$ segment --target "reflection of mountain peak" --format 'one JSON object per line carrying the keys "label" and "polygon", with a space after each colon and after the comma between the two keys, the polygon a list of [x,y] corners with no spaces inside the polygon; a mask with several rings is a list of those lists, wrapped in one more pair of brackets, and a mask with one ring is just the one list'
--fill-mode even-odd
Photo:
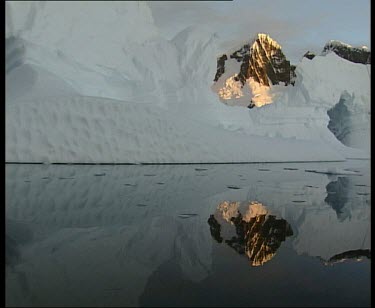
{"label": "reflection of mountain peak", "polygon": [[[282,241],[288,236],[294,235],[290,226],[284,219],[277,219],[275,215],[270,215],[267,209],[260,202],[250,202],[245,206],[246,212],[241,214],[239,202],[230,202],[224,201],[219,205],[215,214],[210,216],[208,220],[212,237],[220,243],[224,240],[226,244],[230,246],[240,254],[246,254],[251,261],[251,266],[257,266],[262,265],[273,258]],[[221,228],[229,225],[233,225],[236,233],[231,235],[223,234],[226,232]]]}
{"label": "reflection of mountain peak", "polygon": [[344,253],[337,254],[332,257],[327,261],[323,261],[325,265],[332,265],[338,263],[344,262],[348,260],[352,260],[356,259],[358,261],[362,261],[364,257],[368,259],[371,259],[371,250],[369,249],[360,249],[356,250],[352,250],[343,252]]}

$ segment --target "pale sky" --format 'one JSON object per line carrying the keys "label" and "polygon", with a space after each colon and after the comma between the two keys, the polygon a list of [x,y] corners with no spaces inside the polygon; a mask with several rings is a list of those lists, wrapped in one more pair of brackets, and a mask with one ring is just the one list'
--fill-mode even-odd
{"label": "pale sky", "polygon": [[234,48],[236,44],[252,39],[259,32],[267,33],[281,45],[288,59],[295,63],[300,59],[307,50],[320,53],[326,42],[332,39],[339,40],[354,46],[360,46],[367,45],[370,49],[370,0],[236,0],[232,1],[164,1],[148,2],[152,10],[155,22],[167,38],[171,38],[177,33],[188,26],[195,25],[210,28],[218,34],[223,51]]}

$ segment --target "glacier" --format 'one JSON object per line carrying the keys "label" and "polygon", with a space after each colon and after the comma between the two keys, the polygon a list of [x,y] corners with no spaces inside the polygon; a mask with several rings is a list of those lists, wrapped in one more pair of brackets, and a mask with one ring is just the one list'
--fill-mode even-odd
{"label": "glacier", "polygon": [[[311,60],[304,58],[297,64],[295,87],[273,86],[273,103],[249,110],[243,106],[224,105],[212,89],[217,57],[220,53],[215,32],[197,27],[188,27],[169,40],[164,37],[153,22],[153,12],[145,2],[84,3],[44,2],[6,2],[6,162],[43,163],[213,163],[315,161],[342,161],[348,158],[369,158],[370,80],[370,64],[352,63],[333,53],[317,56]],[[348,122],[331,124],[339,130],[350,132],[344,141],[337,138],[328,127],[330,122],[342,118],[334,107],[344,100],[350,116]]]}

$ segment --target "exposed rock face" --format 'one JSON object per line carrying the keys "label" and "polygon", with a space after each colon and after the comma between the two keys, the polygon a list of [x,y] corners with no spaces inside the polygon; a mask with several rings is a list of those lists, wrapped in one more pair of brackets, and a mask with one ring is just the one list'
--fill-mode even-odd
{"label": "exposed rock face", "polygon": [[[224,202],[219,205],[215,214],[210,216],[208,220],[212,237],[219,243],[223,241],[240,254],[246,254],[250,261],[252,266],[260,266],[272,259],[278,249],[287,236],[293,235],[293,232],[289,224],[283,218],[277,219],[275,215],[270,215],[266,209],[262,204],[256,202],[252,202],[245,207],[244,215],[240,211],[240,202]],[[231,226],[234,227],[235,234],[227,235],[223,227],[227,228]]]}
{"label": "exposed rock face", "polygon": [[316,55],[313,53],[309,51],[307,51],[304,55],[303,57],[305,57],[309,59],[310,60],[312,60]]}
{"label": "exposed rock face", "polygon": [[214,79],[215,83],[225,71],[225,61],[227,60],[227,56],[225,54],[223,55],[217,59],[217,71]]}
{"label": "exposed rock face", "polygon": [[[240,80],[243,86],[248,78],[253,77],[256,82],[266,86],[275,85],[283,81],[286,85],[293,83],[293,79],[295,76],[294,71],[291,67],[290,62],[286,58],[281,49],[280,45],[266,34],[258,34],[251,44],[246,44],[231,54],[230,53],[230,58],[235,59],[241,63],[240,70],[235,78],[236,81]],[[224,56],[226,61],[227,57],[228,56],[224,55],[218,59],[217,72],[214,81],[218,80],[224,70],[223,66],[226,62],[222,60]]]}
{"label": "exposed rock face", "polygon": [[273,85],[294,85],[296,76],[295,71],[295,66],[291,65],[283,53],[280,45],[266,34],[258,34],[253,40],[234,51],[220,56],[217,61],[217,69],[212,87],[212,90],[217,93],[221,101],[226,104],[248,107],[250,108],[257,107],[272,103],[276,100],[280,89],[276,89]]}
{"label": "exposed rock face", "polygon": [[342,58],[355,63],[370,64],[371,64],[371,52],[365,47],[357,48],[335,40],[330,40],[324,47],[322,54],[326,54],[331,51],[335,53]]}
{"label": "exposed rock face", "polygon": [[296,73],[295,74],[296,66],[294,65],[290,65],[290,83],[294,86],[295,83]]}
{"label": "exposed rock face", "polygon": [[247,78],[252,77],[262,85],[279,84],[279,82],[283,82],[287,85],[291,83],[292,76],[290,62],[286,58],[281,49],[281,46],[267,35],[263,34],[258,34],[258,36],[250,49],[248,54],[249,58],[249,62],[242,65],[240,75]]}

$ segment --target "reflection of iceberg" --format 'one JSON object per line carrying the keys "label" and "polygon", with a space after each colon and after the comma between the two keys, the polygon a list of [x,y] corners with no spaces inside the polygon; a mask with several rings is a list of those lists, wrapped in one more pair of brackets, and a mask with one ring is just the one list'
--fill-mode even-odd
{"label": "reflection of iceberg", "polygon": [[341,221],[345,219],[349,214],[345,210],[345,206],[348,201],[348,193],[349,179],[346,177],[340,177],[335,181],[331,181],[326,187],[327,192],[327,196],[324,201],[331,206],[336,212],[337,216]]}
{"label": "reflection of iceberg", "polygon": [[[367,249],[371,247],[370,221],[370,213],[369,209],[358,209],[352,212],[352,217],[341,222],[337,220],[336,213],[331,210],[319,210],[314,212],[306,213],[305,219],[298,228],[298,235],[293,241],[293,246],[298,254],[306,254],[328,260],[333,256],[343,251],[362,249]],[[368,214],[368,217],[360,217],[364,214]]]}
{"label": "reflection of iceberg", "polygon": [[269,214],[269,210],[259,202],[242,203],[238,202],[229,202],[225,201],[220,203],[215,214],[210,216],[208,220],[212,237],[220,243],[225,239],[225,243],[234,249],[240,254],[246,254],[251,261],[251,266],[257,266],[262,265],[272,259],[278,249],[287,236],[294,235],[290,226],[284,219],[277,219],[276,216]]}
{"label": "reflection of iceberg", "polygon": [[[191,166],[112,166],[6,165],[6,200],[7,234],[18,240],[17,248],[20,258],[14,262],[14,270],[7,271],[6,286],[7,306],[41,306],[59,301],[60,305],[70,306],[119,305],[136,306],[140,304],[139,297],[161,266],[172,264],[178,268],[179,279],[196,283],[206,281],[217,269],[213,263],[216,251],[212,251],[213,237],[222,242],[243,236],[236,233],[236,227],[239,231],[258,215],[265,215],[264,222],[272,215],[283,218],[291,225],[294,235],[289,244],[299,253],[328,260],[334,255],[350,250],[370,248],[370,196],[357,194],[368,192],[370,184],[368,162],[351,161],[350,165],[337,163],[342,168],[352,167],[361,170],[362,176],[349,177],[347,199],[344,208],[351,215],[342,221],[338,220],[335,210],[324,201],[329,180],[326,175],[307,173],[302,170],[317,168],[315,164],[298,165],[299,171],[282,171],[285,165],[272,164],[272,172],[258,172],[258,165],[209,165],[204,173],[210,176],[202,176]],[[259,200],[259,203],[239,202],[222,202],[222,200]],[[237,185],[243,188],[238,190],[226,189],[227,185]],[[217,207],[219,202],[225,211],[226,221]],[[207,218],[217,210],[210,222],[211,234],[207,224]],[[263,224],[254,220],[253,226],[262,229]],[[245,245],[256,245],[243,239],[243,247],[245,255]],[[243,221],[230,220],[238,216],[239,211]],[[14,230],[10,221],[20,223]],[[291,201],[304,199],[306,203],[295,203]],[[259,231],[259,244],[265,244]],[[247,181],[241,181],[238,174],[243,174]],[[26,226],[33,232],[26,233]],[[26,243],[27,234],[32,235]],[[270,231],[277,229],[277,224]]]}
{"label": "reflection of iceberg", "polygon": [[[323,205],[305,211],[304,218],[296,227],[298,234],[293,241],[293,246],[298,254],[307,254],[328,261],[333,256],[338,255],[344,251],[350,251],[371,249],[371,223],[370,219],[371,215],[370,196],[370,182],[369,173],[363,169],[359,172],[364,175],[360,177],[340,177],[326,184],[326,192]],[[362,195],[358,193],[366,193],[366,195]]]}
{"label": "reflection of iceberg", "polygon": [[20,254],[19,249],[20,245],[22,245],[32,240],[32,233],[30,229],[26,224],[12,220],[6,219],[6,229],[5,244],[6,252],[5,250],[6,258],[6,265],[13,265],[19,262]]}
{"label": "reflection of iceberg", "polygon": [[19,257],[19,252],[18,250],[16,241],[11,237],[6,234],[5,241],[5,246],[6,258],[5,260],[7,265],[10,265],[17,261]]}
{"label": "reflection of iceberg", "polygon": [[[7,235],[16,240],[16,243],[7,240],[7,258],[15,264],[14,270],[7,269],[6,293],[8,306],[47,306],[57,304],[67,306],[114,306],[139,306],[138,298],[152,273],[170,259],[179,266],[184,279],[197,282],[207,277],[211,267],[211,251],[212,241],[205,221],[211,210],[204,208],[204,197],[212,192],[197,189],[210,180],[203,177],[194,178],[186,176],[187,168],[165,166],[128,166],[121,168],[110,166],[69,166],[7,165],[6,197]],[[193,201],[186,197],[186,191],[178,188],[187,186],[198,190]],[[28,236],[24,227],[29,226],[33,236]],[[181,220],[181,214],[186,214],[190,217]],[[144,174],[157,174],[153,178]],[[158,182],[166,183],[162,189]],[[106,176],[94,176],[105,172]],[[15,225],[14,221],[26,222]],[[125,186],[128,182],[135,186]],[[148,205],[141,208],[137,204]]]}

